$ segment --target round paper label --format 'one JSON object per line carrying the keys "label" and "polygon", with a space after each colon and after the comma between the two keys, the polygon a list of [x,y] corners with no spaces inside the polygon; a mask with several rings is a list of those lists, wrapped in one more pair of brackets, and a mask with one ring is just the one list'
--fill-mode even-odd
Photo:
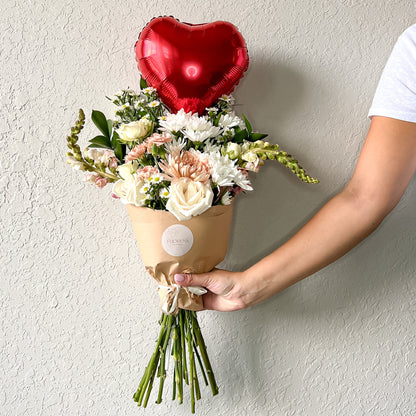
{"label": "round paper label", "polygon": [[182,224],[176,224],[169,227],[163,232],[162,239],[162,247],[169,255],[177,257],[181,256],[185,254],[192,248],[193,242],[193,235],[190,229]]}

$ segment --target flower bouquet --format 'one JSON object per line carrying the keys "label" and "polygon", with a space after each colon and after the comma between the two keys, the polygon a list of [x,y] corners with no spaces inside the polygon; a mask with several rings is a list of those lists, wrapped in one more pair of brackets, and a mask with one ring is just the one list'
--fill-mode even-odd
{"label": "flower bouquet", "polygon": [[226,255],[233,199],[241,193],[252,190],[248,172],[257,172],[266,160],[275,160],[288,168],[304,182],[317,183],[316,179],[309,176],[294,158],[274,144],[264,141],[267,135],[253,131],[251,124],[244,115],[240,118],[233,110],[234,99],[228,94],[207,98],[209,106],[201,110],[201,100],[182,100],[183,107],[172,112],[174,105],[166,95],[166,90],[155,82],[157,88],[148,85],[145,79],[140,78],[140,91],[123,90],[110,99],[115,106],[115,119],[107,119],[102,112],[93,111],[91,119],[101,133],[90,140],[85,152],[78,146],[78,136],[85,123],[84,111],[80,110],[78,119],[67,139],[67,162],[74,168],[85,172],[84,180],[101,188],[112,183],[111,196],[126,205],[146,269],[157,282],[162,311],[161,326],[155,349],[145,370],[134,397],[139,406],[146,407],[155,379],[159,378],[159,388],[156,403],[161,403],[168,357],[173,356],[173,399],[183,403],[184,384],[190,385],[191,409],[195,413],[195,401],[201,398],[200,380],[210,387],[214,396],[219,392],[195,311],[203,309],[202,296],[207,290],[201,287],[181,287],[176,285],[173,277],[175,273],[199,273],[211,271]]}

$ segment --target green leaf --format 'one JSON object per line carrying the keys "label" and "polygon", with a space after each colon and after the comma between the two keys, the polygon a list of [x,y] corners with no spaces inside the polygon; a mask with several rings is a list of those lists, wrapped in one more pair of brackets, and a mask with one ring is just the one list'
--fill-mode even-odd
{"label": "green leaf", "polygon": [[254,142],[254,141],[261,140],[268,136],[268,134],[256,133],[251,133],[250,136],[250,140]]}
{"label": "green leaf", "polygon": [[124,152],[125,146],[124,147],[120,141],[119,142],[119,137],[117,132],[113,132],[112,140],[111,141],[112,147],[114,151],[116,157],[121,161],[123,161],[124,156]]}
{"label": "green leaf", "polygon": [[110,132],[108,128],[108,125],[107,120],[105,116],[102,112],[95,110],[92,111],[92,115],[91,117],[93,122],[103,135],[109,139],[110,139]]}
{"label": "green leaf", "polygon": [[248,130],[239,130],[234,136],[233,141],[237,143],[241,143],[250,136],[249,135],[247,131]]}
{"label": "green leaf", "polygon": [[107,126],[109,134],[110,132],[109,136],[111,137],[111,133],[113,129],[113,121],[109,119],[107,121]]}
{"label": "green leaf", "polygon": [[140,88],[143,89],[147,88],[148,86],[148,85],[145,79],[141,77],[140,78]]}
{"label": "green leaf", "polygon": [[253,133],[252,132],[252,127],[248,120],[247,119],[243,113],[243,117],[245,125],[249,134]]}
{"label": "green leaf", "polygon": [[158,146],[155,144],[153,144],[151,149],[152,155],[156,157],[158,154]]}
{"label": "green leaf", "polygon": [[111,150],[111,143],[109,138],[104,136],[97,136],[95,137],[88,142],[93,145],[94,145],[94,147],[106,148],[110,148]]}

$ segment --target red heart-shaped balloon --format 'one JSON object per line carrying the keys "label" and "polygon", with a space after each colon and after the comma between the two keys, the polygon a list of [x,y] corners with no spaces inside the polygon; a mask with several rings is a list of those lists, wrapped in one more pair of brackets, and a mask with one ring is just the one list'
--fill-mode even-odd
{"label": "red heart-shaped balloon", "polygon": [[135,45],[136,58],[139,70],[149,86],[154,87],[165,104],[172,112],[176,112],[183,108],[186,112],[191,111],[201,114],[223,94],[230,94],[248,67],[249,60],[244,39],[235,26],[228,22],[221,21],[205,24],[194,25],[180,22],[172,17],[159,17],[153,19],[142,31]]}

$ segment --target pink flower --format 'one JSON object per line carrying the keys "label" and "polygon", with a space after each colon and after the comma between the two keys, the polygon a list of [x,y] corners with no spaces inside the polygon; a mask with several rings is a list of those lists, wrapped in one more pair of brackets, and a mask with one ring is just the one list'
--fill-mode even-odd
{"label": "pink flower", "polygon": [[188,178],[192,180],[205,183],[209,181],[210,177],[210,168],[208,162],[200,159],[198,152],[185,151],[181,153],[168,156],[166,161],[161,161],[159,165],[164,174],[163,176],[168,180],[172,181],[181,178]]}
{"label": "pink flower", "polygon": [[116,169],[118,166],[118,159],[116,157],[112,157],[111,159],[110,157],[109,165],[108,165],[110,169]]}
{"label": "pink flower", "polygon": [[154,175],[160,174],[159,173],[159,171],[156,167],[152,166],[145,166],[144,168],[140,169],[136,172],[136,178],[139,179],[147,179]]}
{"label": "pink flower", "polygon": [[96,172],[89,172],[87,173],[86,173],[83,179],[84,182],[89,182],[87,183],[95,184],[96,180],[99,176],[98,175]]}
{"label": "pink flower", "polygon": [[98,177],[95,181],[95,185],[99,188],[101,189],[109,183],[109,179],[107,178]]}
{"label": "pink flower", "polygon": [[238,186],[236,186],[230,189],[231,193],[232,191],[233,196],[236,196],[242,193],[244,193],[244,189]]}
{"label": "pink flower", "polygon": [[109,183],[109,179],[101,177],[97,172],[88,172],[84,177],[83,181],[93,184],[95,184],[98,188],[102,189],[103,187]]}
{"label": "pink flower", "polygon": [[245,169],[254,172],[258,173],[260,166],[259,168],[259,164],[252,162],[247,162],[245,165]]}
{"label": "pink flower", "polygon": [[125,158],[125,162],[129,162],[140,158],[145,154],[146,150],[146,145],[142,144],[138,144],[127,154]]}
{"label": "pink flower", "polygon": [[152,152],[152,147],[153,145],[160,146],[166,143],[172,142],[172,138],[170,134],[168,133],[158,134],[160,133],[155,133],[146,139],[145,143],[147,147],[147,152],[150,153]]}

